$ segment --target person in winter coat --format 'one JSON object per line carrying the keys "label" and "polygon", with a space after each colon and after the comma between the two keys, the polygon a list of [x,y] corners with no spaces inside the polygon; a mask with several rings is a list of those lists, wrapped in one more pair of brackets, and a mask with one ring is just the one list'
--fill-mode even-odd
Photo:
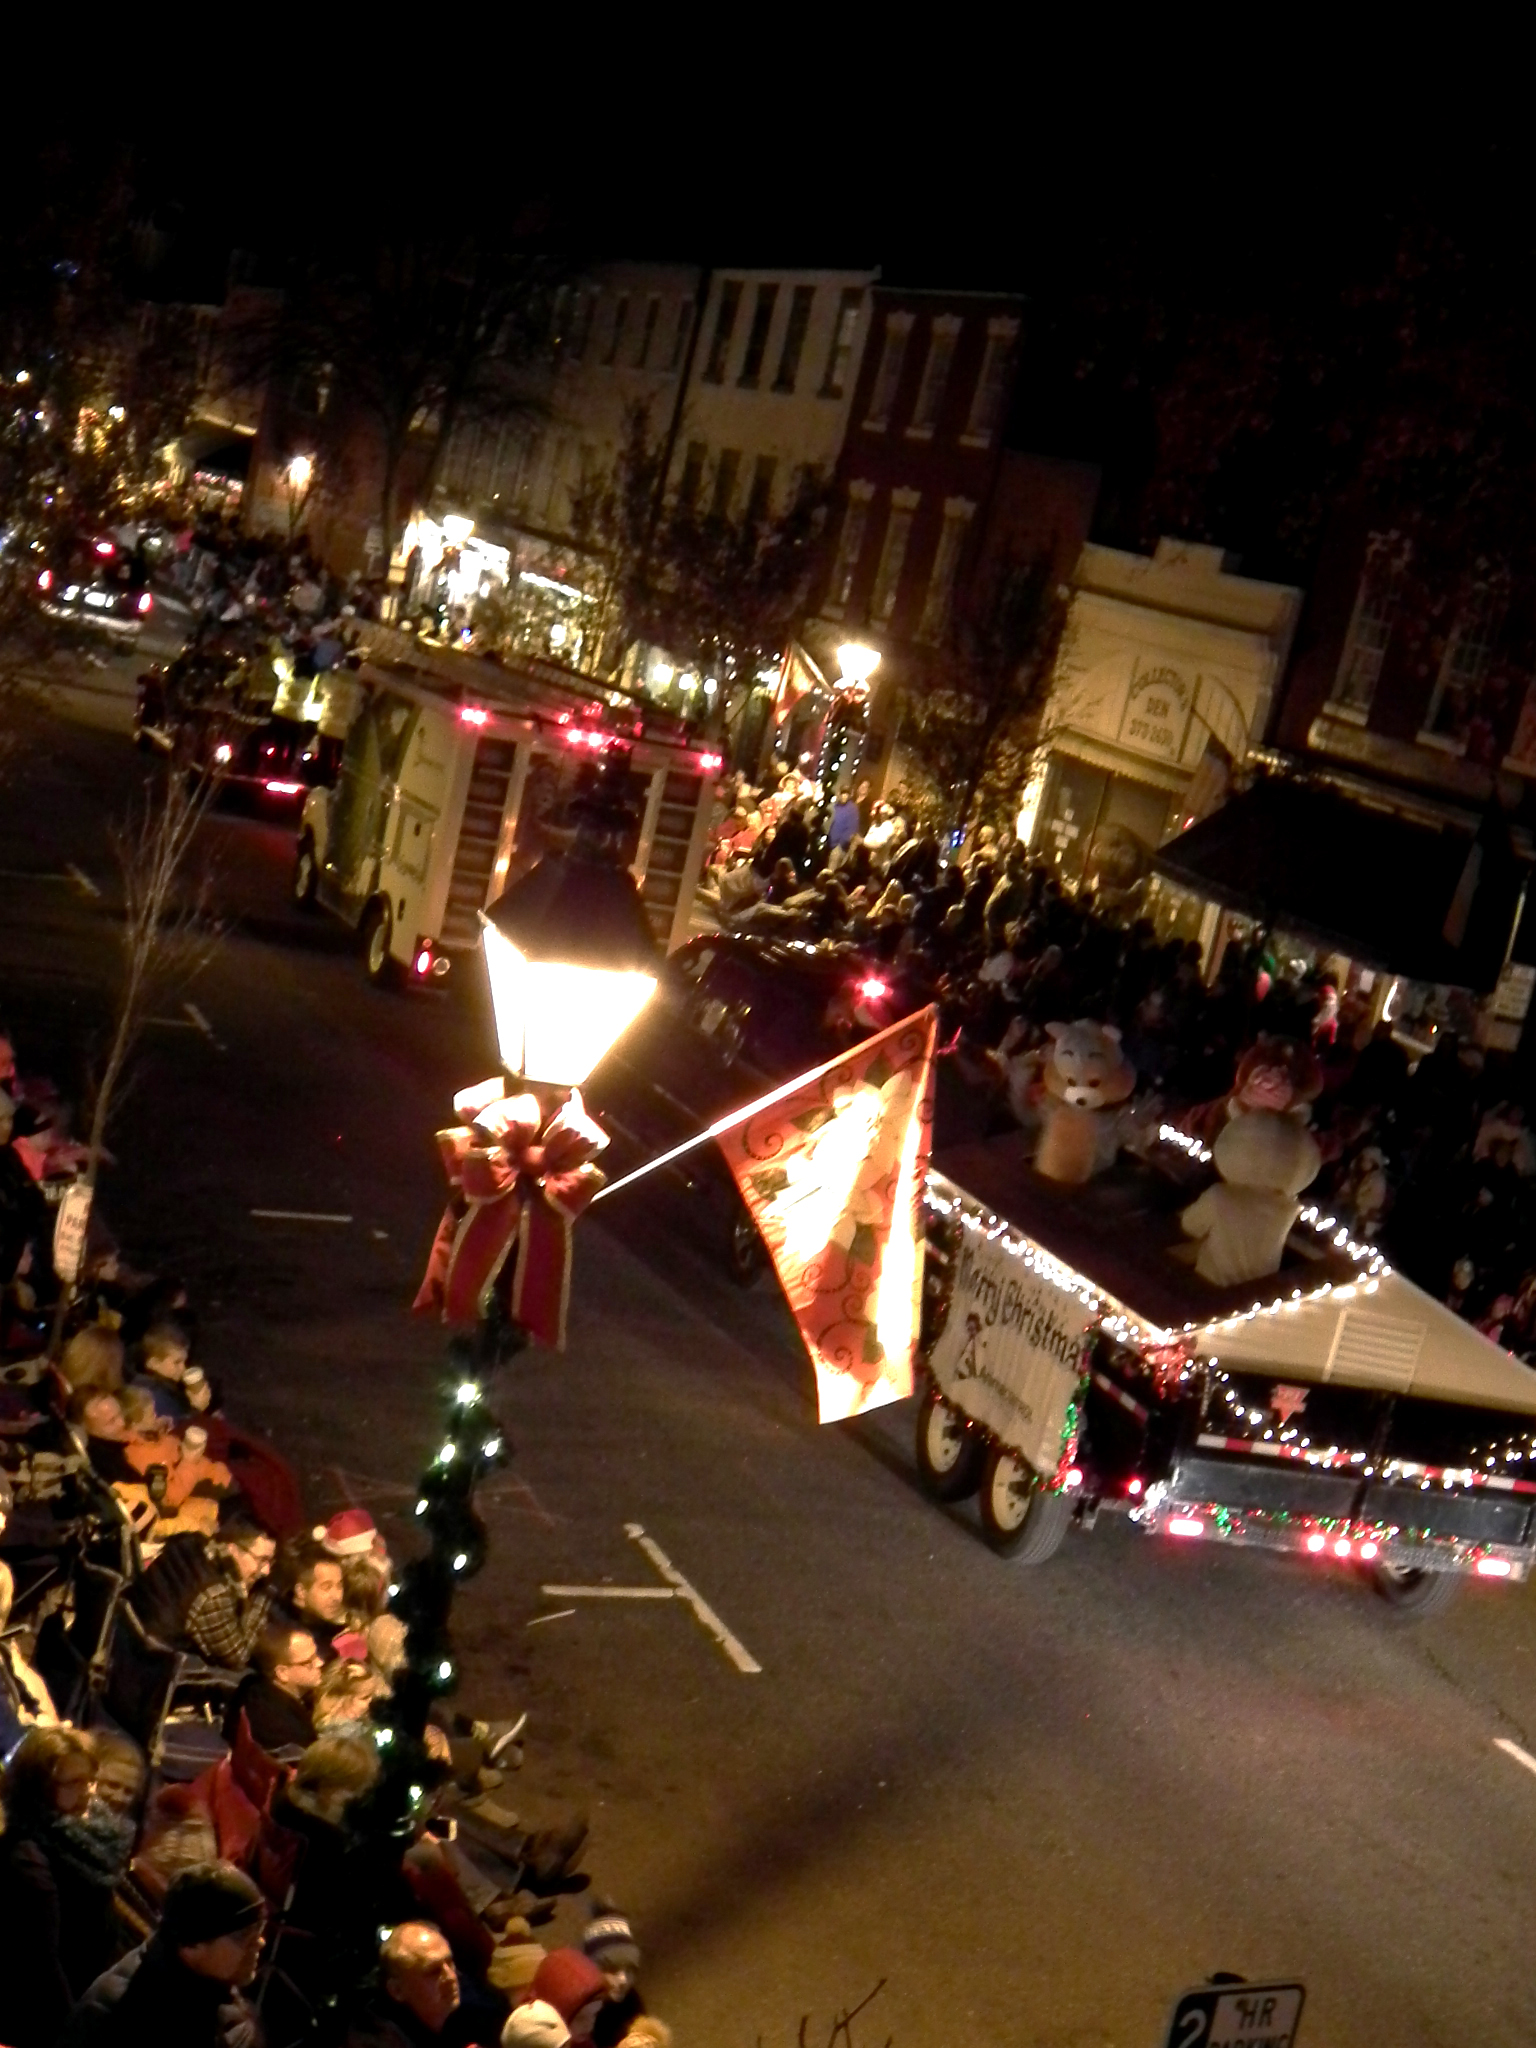
{"label": "person in winter coat", "polygon": [[0,1790],[5,1828],[0,1840],[0,2034],[12,2048],[51,2048],[72,2006],[113,1954],[110,1911],[121,1860],[107,1854],[85,1821],[96,1776],[96,1752],[91,1738],[75,1729],[55,1726],[31,1728],[21,1741],[6,1768]]}
{"label": "person in winter coat", "polygon": [[153,2042],[181,2048],[261,2048],[263,2037],[257,2016],[243,1994],[257,1974],[264,1942],[266,1906],[257,1885],[231,1864],[211,1861],[180,1872],[168,1889],[159,1928],[151,1938],[95,1980],[76,2007],[59,2039],[59,2048],[141,2048]]}

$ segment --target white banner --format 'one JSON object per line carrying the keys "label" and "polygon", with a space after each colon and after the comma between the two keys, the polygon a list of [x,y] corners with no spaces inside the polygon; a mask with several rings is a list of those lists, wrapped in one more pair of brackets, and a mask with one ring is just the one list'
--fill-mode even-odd
{"label": "white banner", "polygon": [[56,1276],[70,1287],[78,1280],[83,1259],[93,1198],[93,1187],[89,1182],[77,1181],[66,1192],[57,1212],[52,1245],[52,1259]]}
{"label": "white banner", "polygon": [[1079,1296],[1034,1273],[1022,1258],[968,1229],[962,1233],[948,1317],[929,1357],[929,1367],[944,1397],[1049,1479],[1058,1466],[1068,1407],[1080,1383],[1084,1337],[1090,1321]]}

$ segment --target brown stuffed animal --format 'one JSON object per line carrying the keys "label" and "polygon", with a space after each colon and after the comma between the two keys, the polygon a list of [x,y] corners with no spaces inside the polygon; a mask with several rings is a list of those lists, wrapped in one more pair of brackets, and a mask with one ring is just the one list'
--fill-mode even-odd
{"label": "brown stuffed animal", "polygon": [[1323,1086],[1323,1073],[1312,1048],[1296,1040],[1262,1034],[1239,1058],[1232,1088],[1226,1095],[1195,1106],[1180,1120],[1180,1129],[1204,1144],[1211,1146],[1232,1117],[1260,1109],[1286,1115],[1316,1100]]}
{"label": "brown stuffed animal", "polygon": [[1083,1184],[1111,1163],[1118,1148],[1119,1125],[1118,1106],[1127,1100],[1135,1088],[1136,1073],[1121,1049],[1119,1029],[1088,1020],[1050,1024],[1045,1027],[1053,1043],[1043,1076],[1045,1093],[1041,1133],[1034,1160],[1036,1170],[1044,1176],[1068,1184]]}

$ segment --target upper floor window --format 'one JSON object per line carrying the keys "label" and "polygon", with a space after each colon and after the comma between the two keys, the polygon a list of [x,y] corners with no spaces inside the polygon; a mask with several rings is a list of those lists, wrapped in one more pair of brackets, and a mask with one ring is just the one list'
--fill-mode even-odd
{"label": "upper floor window", "polygon": [[874,621],[885,624],[891,619],[900,589],[903,570],[920,494],[912,490],[898,489],[893,491],[885,536],[871,597],[870,614]]}
{"label": "upper floor window", "polygon": [[822,396],[841,397],[847,386],[851,370],[863,294],[861,288],[845,288],[841,295],[821,391]]}
{"label": "upper floor window", "polygon": [[746,510],[747,522],[756,525],[768,519],[770,513],[773,485],[778,461],[773,455],[758,455],[754,463]]}
{"label": "upper floor window", "polygon": [[1375,537],[1355,602],[1329,708],[1362,723],[1369,714],[1401,604],[1407,555]]}
{"label": "upper floor window", "polygon": [[1503,592],[1480,580],[1469,590],[1454,623],[1422,722],[1421,737],[1459,746],[1465,746],[1473,719],[1477,716],[1494,655],[1505,609]]}
{"label": "upper floor window", "polygon": [[719,383],[723,381],[726,362],[741,301],[742,283],[738,280],[725,279],[722,283],[708,359],[703,374],[704,381]]}
{"label": "upper floor window", "polygon": [[602,360],[605,366],[612,366],[617,360],[629,305],[629,294],[621,294],[616,298],[611,333]]}
{"label": "upper floor window", "polygon": [[873,486],[867,482],[855,481],[851,483],[829,585],[828,599],[829,607],[839,612],[849,603],[864,543]]}
{"label": "upper floor window", "polygon": [[648,299],[640,338],[636,347],[635,366],[642,369],[647,368],[658,322],[661,302],[658,296],[652,295]]}
{"label": "upper floor window", "polygon": [[974,503],[961,499],[950,499],[945,502],[942,528],[930,573],[917,638],[932,643],[942,642],[949,623],[958,571],[965,539],[975,508]]}
{"label": "upper floor window", "polygon": [[1009,383],[1019,322],[1010,318],[989,321],[985,349],[970,407],[964,439],[987,443],[1000,426]]}
{"label": "upper floor window", "polygon": [[741,461],[741,451],[727,448],[721,451],[715,473],[711,510],[715,518],[728,519],[731,513]]}
{"label": "upper floor window", "polygon": [[870,430],[883,431],[888,424],[902,374],[913,318],[910,313],[893,312],[888,314],[879,363],[865,424]]}
{"label": "upper floor window", "polygon": [[773,315],[779,288],[775,282],[757,285],[754,305],[739,382],[742,387],[756,389],[760,381]]}
{"label": "upper floor window", "polygon": [[669,369],[674,372],[679,369],[684,355],[692,322],[693,309],[691,300],[685,297],[680,299],[669,364]]}
{"label": "upper floor window", "polygon": [[697,499],[707,452],[705,442],[695,439],[687,444],[677,487],[677,497],[680,504],[691,507]]}
{"label": "upper floor window", "polygon": [[907,430],[910,434],[932,434],[943,403],[961,323],[955,316],[939,316],[934,319],[927,357],[912,420]]}
{"label": "upper floor window", "polygon": [[800,285],[794,287],[778,367],[773,386],[775,392],[792,393],[797,381],[815,293],[814,286]]}

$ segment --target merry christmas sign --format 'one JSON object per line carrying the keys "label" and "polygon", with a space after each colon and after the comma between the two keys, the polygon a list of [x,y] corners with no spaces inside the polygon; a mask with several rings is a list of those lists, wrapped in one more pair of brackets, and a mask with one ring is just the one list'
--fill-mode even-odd
{"label": "merry christmas sign", "polygon": [[837,1421],[911,1394],[921,1294],[920,1201],[928,1163],[937,1013],[930,1008],[881,1033],[722,1135],[718,1141],[765,1243],[816,1370],[820,1421]]}
{"label": "merry christmas sign", "polygon": [[1048,1479],[1055,1475],[1082,1373],[1084,1340],[1090,1317],[1078,1294],[978,1230],[962,1230],[948,1315],[927,1363],[943,1396]]}

